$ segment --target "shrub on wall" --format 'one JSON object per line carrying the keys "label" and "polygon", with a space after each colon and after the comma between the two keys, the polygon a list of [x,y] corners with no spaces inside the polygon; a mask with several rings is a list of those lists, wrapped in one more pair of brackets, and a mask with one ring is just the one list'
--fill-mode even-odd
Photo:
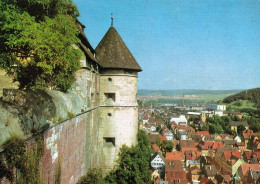
{"label": "shrub on wall", "polygon": [[[17,184],[32,183],[43,183],[40,177],[40,168],[39,164],[40,160],[44,153],[44,149],[43,138],[39,135],[35,136],[36,143],[31,145],[30,148],[28,148],[25,140],[17,137],[13,137],[8,140],[3,146],[4,150],[0,156],[0,179],[5,177],[11,182],[16,182]],[[15,172],[18,175],[15,178]]]}

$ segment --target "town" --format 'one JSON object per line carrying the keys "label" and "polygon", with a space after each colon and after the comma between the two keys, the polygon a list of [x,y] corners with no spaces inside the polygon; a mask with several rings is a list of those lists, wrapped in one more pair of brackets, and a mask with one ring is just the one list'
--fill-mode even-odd
{"label": "town", "polygon": [[[226,105],[211,104],[203,110],[198,110],[188,111],[183,108],[176,108],[170,104],[165,104],[158,107],[151,106],[147,107],[139,108],[139,127],[146,132],[150,141],[152,158],[150,164],[152,168],[152,178],[154,183],[166,184],[171,183],[192,183],[196,184],[231,183],[259,183],[260,173],[260,142],[259,144],[260,133],[249,129],[248,123],[244,121],[242,113],[231,113],[226,111]],[[225,130],[215,131],[211,124],[215,124],[214,119],[227,120],[227,126]]]}

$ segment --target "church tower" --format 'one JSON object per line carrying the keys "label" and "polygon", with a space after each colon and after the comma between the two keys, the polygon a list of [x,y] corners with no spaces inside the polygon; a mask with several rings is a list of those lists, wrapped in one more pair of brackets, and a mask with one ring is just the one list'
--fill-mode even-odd
{"label": "church tower", "polygon": [[141,67],[138,64],[133,56],[112,24],[111,26],[95,50],[96,52],[96,57],[101,65],[100,74],[100,101],[99,116],[100,126],[103,148],[100,158],[100,167],[106,172],[112,169],[118,157],[118,153],[122,145],[125,144],[129,146],[136,144],[136,136],[138,128],[138,115],[137,92],[137,88],[138,72],[142,71]]}

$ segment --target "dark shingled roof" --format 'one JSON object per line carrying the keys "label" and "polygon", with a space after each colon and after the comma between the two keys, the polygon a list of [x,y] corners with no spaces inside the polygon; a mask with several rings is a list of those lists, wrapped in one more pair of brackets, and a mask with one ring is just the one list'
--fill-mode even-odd
{"label": "dark shingled roof", "polygon": [[103,68],[118,69],[129,69],[138,71],[142,71],[141,67],[139,65],[129,50],[116,30],[112,25],[98,45],[95,50],[96,52],[96,57]]}

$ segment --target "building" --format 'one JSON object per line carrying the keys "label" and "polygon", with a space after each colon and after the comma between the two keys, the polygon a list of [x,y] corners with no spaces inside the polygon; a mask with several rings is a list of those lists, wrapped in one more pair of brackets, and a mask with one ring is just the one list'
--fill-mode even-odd
{"label": "building", "polygon": [[178,116],[180,117],[172,117],[170,120],[170,122],[174,122],[178,125],[183,125],[187,126],[187,120],[185,116],[183,115]]}
{"label": "building", "polygon": [[107,32],[96,48],[96,57],[102,67],[100,74],[100,112],[99,110],[100,122],[102,124],[103,144],[104,142],[103,150],[103,154],[101,157],[101,166],[106,170],[110,170],[114,166],[120,147],[124,144],[130,146],[136,143],[136,136],[138,128],[138,115],[137,92],[137,86],[138,72],[142,71],[142,70],[129,50],[118,33],[113,25],[111,25]]}
{"label": "building", "polygon": [[[55,183],[55,174],[57,166],[59,162],[63,163],[61,167],[61,183],[76,183],[81,176],[85,174],[88,168],[95,167],[101,167],[105,173],[114,167],[120,147],[124,144],[130,146],[136,144],[136,136],[138,128],[137,80],[138,74],[142,70],[116,30],[112,24],[96,49],[93,49],[84,33],[84,25],[77,21],[76,23],[79,29],[79,37],[81,41],[76,47],[82,51],[82,55],[80,59],[81,67],[75,74],[76,80],[72,87],[72,90],[66,93],[52,90],[31,90],[26,91],[18,90],[4,90],[0,105],[1,116],[10,117],[8,126],[0,130],[0,145],[14,134],[22,137],[27,136],[33,131],[43,131],[44,137],[45,152],[41,161],[41,165],[44,180],[48,183]],[[8,107],[1,106],[4,103],[11,103],[16,105]],[[26,131],[20,124],[22,118]],[[0,120],[0,126],[7,123]],[[13,99],[18,99],[22,99],[22,103]]]}
{"label": "building", "polygon": [[215,110],[215,111],[219,110],[222,111],[226,111],[226,105],[210,104],[209,104],[208,108],[211,110]]}
{"label": "building", "polygon": [[156,153],[151,160],[151,167],[158,171],[158,174],[159,172],[161,178],[164,177],[165,171],[165,165],[166,163],[165,159],[161,153]]}

